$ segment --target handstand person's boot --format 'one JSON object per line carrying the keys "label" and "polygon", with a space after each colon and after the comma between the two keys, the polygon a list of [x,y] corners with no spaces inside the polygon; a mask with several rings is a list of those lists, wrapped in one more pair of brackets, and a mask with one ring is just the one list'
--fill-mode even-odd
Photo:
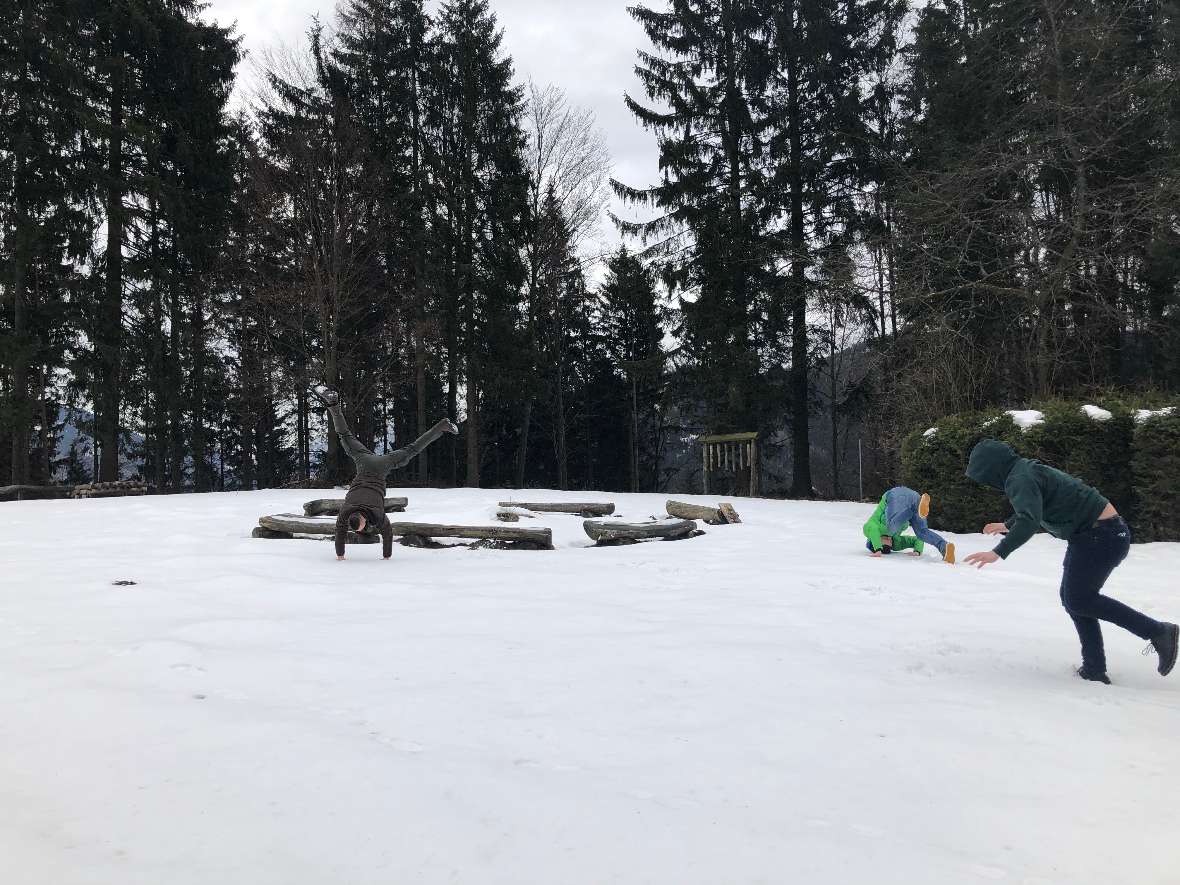
{"label": "handstand person's boot", "polygon": [[1157,636],[1152,638],[1150,644],[1144,651],[1145,656],[1149,654],[1154,650],[1159,656],[1158,671],[1161,676],[1167,676],[1176,664],[1178,649],[1180,645],[1180,626],[1172,623],[1165,623]]}
{"label": "handstand person's boot", "polygon": [[1110,685],[1111,681],[1105,672],[1101,672],[1087,669],[1085,664],[1076,671],[1078,676],[1084,680],[1098,682],[1103,684]]}
{"label": "handstand person's boot", "polygon": [[947,542],[943,551],[943,561],[948,564],[954,565],[956,562],[956,550],[954,542]]}
{"label": "handstand person's boot", "polygon": [[332,388],[325,384],[314,384],[310,389],[311,394],[324,405],[330,407],[338,404],[340,400],[339,393]]}
{"label": "handstand person's boot", "polygon": [[922,519],[926,519],[929,515],[931,503],[931,499],[929,493],[922,493],[918,506],[918,514]]}

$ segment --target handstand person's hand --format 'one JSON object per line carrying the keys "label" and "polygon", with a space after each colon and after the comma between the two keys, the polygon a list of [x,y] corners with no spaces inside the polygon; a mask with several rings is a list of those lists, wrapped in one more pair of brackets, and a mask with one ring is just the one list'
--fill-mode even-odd
{"label": "handstand person's hand", "polygon": [[342,561],[346,560],[344,555],[340,555],[338,556],[337,557],[337,561]]}
{"label": "handstand person's hand", "polygon": [[1009,530],[1006,524],[1002,522],[995,522],[993,523],[989,523],[983,528],[983,533],[987,535],[1007,534]]}
{"label": "handstand person's hand", "polygon": [[436,429],[445,432],[457,435],[459,431],[456,425],[448,419],[441,419],[436,425]]}
{"label": "handstand person's hand", "polygon": [[882,558],[883,555],[881,551],[877,550],[870,553],[870,556],[874,558]]}
{"label": "handstand person's hand", "polygon": [[985,565],[997,562],[1001,558],[993,551],[981,551],[969,555],[964,559],[964,563],[982,569]]}

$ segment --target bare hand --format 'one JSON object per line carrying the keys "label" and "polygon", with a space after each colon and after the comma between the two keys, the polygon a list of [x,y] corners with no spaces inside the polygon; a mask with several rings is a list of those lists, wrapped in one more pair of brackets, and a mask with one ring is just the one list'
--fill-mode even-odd
{"label": "bare hand", "polygon": [[876,558],[881,558],[883,555],[881,551],[873,551],[870,555],[871,557]]}
{"label": "bare hand", "polygon": [[987,535],[1007,534],[1009,530],[1006,524],[1002,522],[996,522],[985,525],[983,533]]}
{"label": "bare hand", "polygon": [[445,432],[457,435],[459,431],[456,425],[448,419],[441,419],[436,426],[436,429]]}
{"label": "bare hand", "polygon": [[907,555],[915,557],[921,556],[921,553],[915,550],[907,551]]}
{"label": "bare hand", "polygon": [[345,557],[346,556],[341,555],[339,556],[337,556],[337,561],[344,561]]}
{"label": "bare hand", "polygon": [[965,564],[972,565],[977,568],[981,568],[988,564],[994,563],[1000,559],[999,555],[992,551],[981,551],[967,556],[964,560]]}

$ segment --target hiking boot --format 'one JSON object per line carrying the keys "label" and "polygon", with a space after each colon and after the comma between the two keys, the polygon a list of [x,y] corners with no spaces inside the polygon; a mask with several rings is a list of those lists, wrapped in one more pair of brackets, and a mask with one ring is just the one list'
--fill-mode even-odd
{"label": "hiking boot", "polygon": [[952,542],[947,542],[943,554],[943,561],[948,564],[954,565],[956,563],[955,544]]}
{"label": "hiking boot", "polygon": [[309,389],[313,396],[326,406],[330,407],[338,404],[340,399],[338,392],[324,384],[316,384]]}
{"label": "hiking boot", "polygon": [[1098,682],[1103,684],[1110,685],[1111,681],[1105,672],[1099,672],[1088,670],[1084,665],[1078,668],[1076,672],[1078,676],[1084,680]]}
{"label": "hiking boot", "polygon": [[925,520],[929,515],[931,503],[931,499],[929,493],[923,493],[920,498],[918,509],[918,516]]}
{"label": "hiking boot", "polygon": [[1145,656],[1153,650],[1159,655],[1158,673],[1162,676],[1168,675],[1176,664],[1178,648],[1180,644],[1180,626],[1170,623],[1165,623],[1159,635],[1153,638],[1150,644],[1144,651]]}

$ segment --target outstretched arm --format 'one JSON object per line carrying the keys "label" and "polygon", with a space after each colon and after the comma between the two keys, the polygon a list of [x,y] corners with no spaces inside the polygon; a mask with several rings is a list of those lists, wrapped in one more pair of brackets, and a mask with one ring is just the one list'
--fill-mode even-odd
{"label": "outstretched arm", "polygon": [[458,429],[454,423],[447,419],[442,419],[425,433],[407,446],[383,456],[382,460],[387,471],[402,467],[409,462],[445,433],[458,434]]}

